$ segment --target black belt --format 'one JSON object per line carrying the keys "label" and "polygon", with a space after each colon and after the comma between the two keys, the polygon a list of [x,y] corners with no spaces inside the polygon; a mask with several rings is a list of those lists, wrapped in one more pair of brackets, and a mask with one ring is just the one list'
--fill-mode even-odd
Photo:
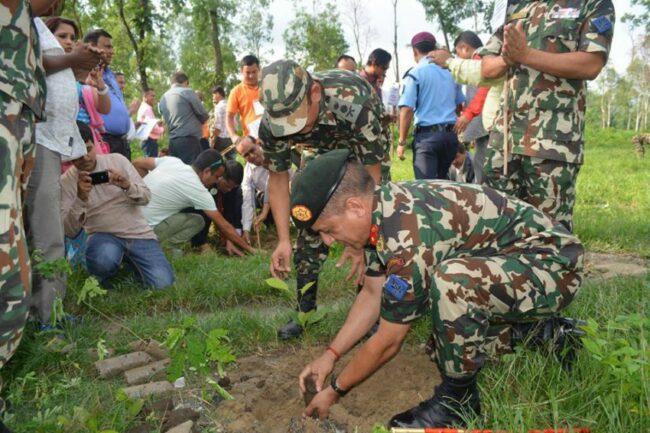
{"label": "black belt", "polygon": [[455,124],[435,124],[437,125],[420,126],[416,126],[415,133],[436,132],[449,132],[453,131],[454,125]]}

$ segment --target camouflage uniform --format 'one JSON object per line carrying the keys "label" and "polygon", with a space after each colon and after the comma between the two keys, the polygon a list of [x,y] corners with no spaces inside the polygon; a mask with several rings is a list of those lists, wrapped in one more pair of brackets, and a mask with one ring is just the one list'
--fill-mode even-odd
{"label": "camouflage uniform", "polygon": [[[27,317],[31,290],[30,265],[23,226],[21,190],[26,188],[35,148],[34,137],[34,121],[41,117],[44,109],[46,82],[40,56],[40,48],[28,0],[15,2],[0,1],[0,111],[0,153],[2,162],[0,190],[0,368],[10,359],[21,340],[24,324]],[[11,11],[8,4],[17,3]]]}
{"label": "camouflage uniform", "polygon": [[645,150],[644,145],[650,145],[650,133],[645,133],[643,134],[639,134],[633,137],[632,141],[635,148],[635,152],[638,158],[643,158],[645,154]]}
{"label": "camouflage uniform", "polygon": [[[384,122],[385,113],[383,104],[368,82],[355,74],[344,70],[330,70],[312,74],[312,78],[323,86],[318,121],[309,133],[282,136],[282,131],[272,130],[267,113],[263,118],[259,133],[265,157],[265,165],[270,170],[276,172],[286,171],[291,167],[291,151],[300,151],[302,168],[316,156],[338,148],[349,148],[363,165],[373,165],[382,162],[388,145],[384,131]],[[310,281],[315,281],[328,254],[329,249],[315,232],[308,230],[299,230],[295,247],[294,262],[298,275],[299,288]],[[267,100],[277,96],[261,94],[261,104],[268,104]],[[264,69],[266,78],[274,72],[266,72],[272,65]],[[282,92],[281,84],[278,79],[278,93]]]}
{"label": "camouflage uniform", "polygon": [[[486,183],[490,186],[525,200],[564,224],[571,229],[573,208],[575,200],[575,183],[584,154],[584,132],[586,98],[586,83],[582,80],[558,78],[523,65],[510,69],[507,84],[509,89],[508,138],[510,152],[507,176],[503,172],[503,110],[496,115],[496,131],[491,134],[486,169]],[[615,15],[611,0],[589,0],[578,2],[571,0],[546,0],[542,1],[520,1],[508,8],[508,21],[522,21],[529,47],[551,53],[586,52],[608,55],[613,35]],[[480,51],[481,55],[497,55],[501,52],[503,33],[502,27]]]}
{"label": "camouflage uniform", "polygon": [[370,240],[369,264],[387,277],[382,295],[381,316],[387,321],[406,324],[422,317],[431,305],[436,348],[434,353],[441,372],[450,377],[460,377],[474,374],[490,355],[510,350],[510,327],[506,324],[548,316],[564,308],[572,301],[582,282],[583,249],[578,240],[561,225],[528,204],[486,187],[440,181],[414,181],[397,184],[389,183],[376,189]]}

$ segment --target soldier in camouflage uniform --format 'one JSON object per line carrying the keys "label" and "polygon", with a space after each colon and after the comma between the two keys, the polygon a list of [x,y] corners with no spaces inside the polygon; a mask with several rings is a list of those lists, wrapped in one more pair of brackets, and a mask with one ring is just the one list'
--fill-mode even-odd
{"label": "soldier in camouflage uniform", "polygon": [[[46,83],[40,55],[41,51],[29,1],[25,0],[14,1],[2,0],[0,4],[0,109],[0,154],[2,163],[0,185],[0,369],[11,358],[20,343],[28,311],[31,292],[31,279],[29,255],[27,250],[22,215],[22,193],[26,188],[35,150],[34,133],[34,121],[41,118],[44,108]],[[0,399],[0,411],[5,406]],[[0,429],[6,429],[1,422]]]}
{"label": "soldier in camouflage uniform", "polygon": [[[293,183],[290,213],[299,228],[309,227],[318,232],[326,244],[336,241],[355,248],[366,247],[368,266],[364,287],[351,309],[345,324],[323,355],[305,368],[299,378],[304,392],[304,378],[313,375],[319,393],[305,411],[307,417],[316,409],[321,417],[326,417],[330,406],[348,391],[372,374],[399,351],[412,322],[424,316],[431,309],[435,339],[435,358],[443,379],[433,397],[414,408],[391,418],[390,427],[445,427],[464,424],[459,414],[480,413],[476,375],[491,353],[511,350],[509,325],[549,316],[565,308],[574,298],[582,283],[583,249],[578,239],[563,226],[529,204],[483,186],[432,180],[384,184],[376,188],[372,180],[346,150],[337,150],[316,158]],[[338,376],[332,374],[329,388],[321,386],[338,358],[352,348],[372,326],[378,315],[381,319],[377,333],[366,342]]]}
{"label": "soldier in camouflage uniform", "polygon": [[584,132],[586,100],[586,80],[595,79],[606,63],[614,30],[615,13],[612,0],[590,0],[579,2],[564,0],[550,0],[530,1],[510,1],[507,13],[508,24],[497,31],[480,53],[484,57],[482,71],[485,79],[497,78],[507,73],[508,103],[507,122],[509,126],[508,141],[508,171],[504,174],[503,134],[504,102],[495,122],[496,131],[491,134],[486,169],[487,185],[527,201],[572,229],[572,215],[575,199],[575,183],[584,155]]}
{"label": "soldier in camouflage uniform", "polygon": [[[369,84],[356,74],[341,70],[332,70],[310,74],[293,61],[281,60],[263,68],[260,86],[260,102],[265,108],[259,134],[265,155],[265,165],[270,171],[268,187],[271,207],[278,231],[279,242],[272,256],[271,271],[274,276],[282,277],[289,269],[291,246],[289,235],[289,170],[291,163],[291,152],[298,150],[302,155],[300,164],[303,168],[314,156],[339,148],[350,148],[357,159],[364,164],[377,182],[381,180],[381,164],[387,146],[383,120],[385,114],[382,102]],[[315,233],[302,229],[298,235],[294,260],[297,271],[299,311],[306,312],[316,308],[317,279],[328,253],[328,248]],[[279,331],[279,336],[284,339],[297,337],[302,334],[302,329],[298,323],[291,321]],[[353,257],[353,270],[361,268],[362,252],[345,251],[343,258]],[[311,283],[311,288],[304,293],[300,289]]]}
{"label": "soldier in camouflage uniform", "polygon": [[632,141],[635,149],[635,152],[638,158],[643,158],[645,154],[645,150],[644,145],[650,146],[650,133],[645,133],[643,134],[639,134],[633,137]]}

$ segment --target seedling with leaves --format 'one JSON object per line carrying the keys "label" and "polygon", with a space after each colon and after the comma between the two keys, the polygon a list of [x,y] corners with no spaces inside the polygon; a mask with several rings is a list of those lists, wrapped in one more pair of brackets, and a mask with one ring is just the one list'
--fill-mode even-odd
{"label": "seedling with leaves", "polygon": [[162,345],[170,349],[171,362],[168,371],[168,380],[173,381],[182,376],[192,373],[197,373],[205,378],[206,382],[211,386],[225,399],[234,398],[210,376],[215,367],[218,375],[221,379],[226,376],[224,367],[236,360],[229,343],[228,331],[222,328],[215,328],[206,333],[198,324],[195,317],[189,316],[184,319],[180,327],[174,327],[167,330],[168,335]]}

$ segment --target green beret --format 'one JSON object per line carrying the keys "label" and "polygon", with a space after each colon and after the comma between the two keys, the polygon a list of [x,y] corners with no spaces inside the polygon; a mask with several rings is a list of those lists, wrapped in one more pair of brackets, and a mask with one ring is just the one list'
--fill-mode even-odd
{"label": "green beret", "polygon": [[291,196],[291,216],[297,228],[304,229],[311,227],[316,221],[341,182],[346,170],[347,163],[354,155],[347,149],[336,149],[321,155],[312,160],[293,182]]}

